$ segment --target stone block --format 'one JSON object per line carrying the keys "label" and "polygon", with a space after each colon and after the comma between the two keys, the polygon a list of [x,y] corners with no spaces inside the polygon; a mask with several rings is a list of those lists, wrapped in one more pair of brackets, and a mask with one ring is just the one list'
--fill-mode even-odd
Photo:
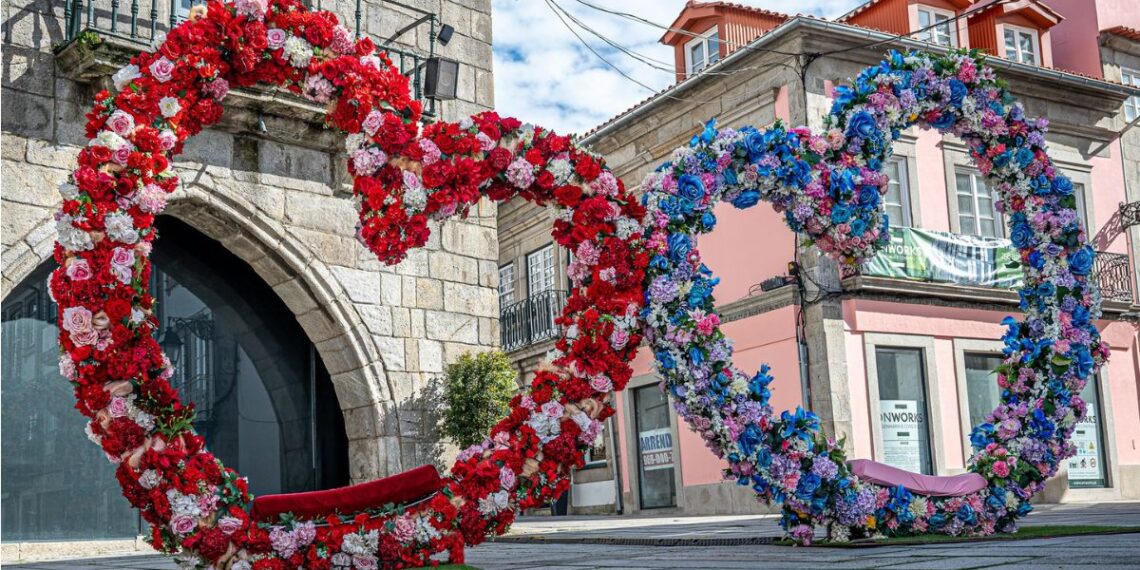
{"label": "stone block", "polygon": [[461,343],[445,342],[442,343],[443,349],[443,358],[445,363],[450,363],[454,362],[462,355],[468,353],[479,353],[491,350],[494,347]]}
{"label": "stone block", "polygon": [[3,88],[0,104],[0,113],[3,117],[2,131],[25,137],[49,140],[53,138],[54,125],[53,98],[30,94]]}
{"label": "stone block", "polygon": [[80,148],[75,146],[67,145],[56,145],[40,139],[29,139],[27,147],[26,160],[32,164],[60,170],[69,173],[77,167],[77,159]]}
{"label": "stone block", "polygon": [[487,287],[498,288],[499,282],[498,263],[493,260],[481,260],[479,263],[479,285]]}
{"label": "stone block", "polygon": [[501,332],[499,319],[493,318],[479,317],[479,336],[478,340],[480,344],[497,347],[501,345]]}
{"label": "stone block", "polygon": [[326,152],[264,140],[259,149],[259,170],[262,183],[319,194],[332,195],[332,186],[331,155]]}
{"label": "stone block", "polygon": [[385,367],[389,371],[402,371],[407,370],[405,356],[404,339],[395,337],[382,337],[376,336],[374,339]]}
{"label": "stone block", "polygon": [[441,282],[437,280],[428,278],[416,278],[416,306],[421,309],[438,310],[443,309],[443,287]]}
{"label": "stone block", "polygon": [[22,161],[26,159],[26,152],[28,139],[12,134],[8,134],[0,138],[0,157],[5,160],[9,160]]}
{"label": "stone block", "polygon": [[185,141],[184,150],[175,162],[180,164],[221,167],[228,170],[233,167],[234,145],[234,135],[213,129],[208,129]]}
{"label": "stone block", "polygon": [[336,392],[338,403],[342,409],[355,408],[374,405],[389,399],[385,380],[381,370],[378,377],[374,379],[369,377],[372,372],[368,367],[335,375],[331,378]]}
{"label": "stone block", "polygon": [[301,228],[291,228],[291,234],[319,259],[330,266],[354,267],[356,263],[357,245],[356,241],[350,237],[321,231]]}
{"label": "stone block", "polygon": [[337,198],[298,191],[287,191],[285,195],[285,221],[299,226],[331,232],[346,236],[355,236],[355,227],[358,217],[353,204],[350,200]]}
{"label": "stone block", "polygon": [[27,93],[50,97],[54,95],[55,67],[55,58],[53,54],[30,48],[10,45],[6,41],[5,49],[3,83],[3,87]]}
{"label": "stone block", "polygon": [[278,187],[259,184],[255,181],[243,180],[238,171],[230,171],[230,176],[211,177],[212,190],[231,199],[242,201],[250,207],[269,218],[276,220],[282,220],[285,216],[285,190]]}
{"label": "stone block", "polygon": [[405,337],[410,336],[411,326],[410,309],[401,307],[391,307],[393,334],[398,337]]}
{"label": "stone block", "polygon": [[444,282],[444,309],[448,311],[487,317],[497,317],[499,312],[497,292],[492,288],[449,282]]}
{"label": "stone block", "polygon": [[478,264],[477,259],[440,251],[429,254],[429,273],[432,278],[442,280],[473,284],[478,281]]}
{"label": "stone block", "polygon": [[3,205],[4,213],[0,220],[0,241],[5,247],[24,241],[28,234],[41,225],[49,222],[52,215],[52,209],[48,207],[11,202],[8,198],[8,184],[7,180],[8,172],[5,167],[5,188]]}
{"label": "stone block", "polygon": [[443,352],[441,343],[432,340],[424,339],[420,339],[413,341],[418,345],[419,369],[424,372],[439,373],[443,371]]}
{"label": "stone block", "polygon": [[391,306],[405,306],[402,300],[403,281],[401,276],[389,273],[380,273],[380,288],[381,302],[386,305]]}
{"label": "stone block", "polygon": [[447,312],[433,311],[426,311],[426,335],[428,339],[444,341],[462,342],[474,344],[479,342],[479,318],[474,316]]}
{"label": "stone block", "polygon": [[343,288],[349,299],[355,303],[370,304],[377,304],[381,302],[381,277],[374,273],[345,267],[331,266],[328,268]]}
{"label": "stone block", "polygon": [[[57,207],[61,200],[57,185],[67,180],[68,171],[46,167],[21,161],[4,160],[2,165],[3,175],[3,198],[5,202],[16,202],[27,205],[53,209]],[[29,147],[42,145],[42,141],[32,138],[29,142]],[[10,212],[4,217],[11,217]],[[5,228],[9,222],[5,220]]]}
{"label": "stone block", "polygon": [[356,307],[364,323],[369,331],[375,335],[392,336],[394,333],[392,309],[386,306],[380,305],[360,305]]}
{"label": "stone block", "polygon": [[421,309],[411,308],[413,309],[409,309],[409,320],[410,324],[409,335],[412,338],[422,338],[426,336],[425,317],[425,312]]}
{"label": "stone block", "polygon": [[402,301],[405,306],[412,307],[417,307],[417,282],[415,276],[402,276],[401,287],[401,291]]}

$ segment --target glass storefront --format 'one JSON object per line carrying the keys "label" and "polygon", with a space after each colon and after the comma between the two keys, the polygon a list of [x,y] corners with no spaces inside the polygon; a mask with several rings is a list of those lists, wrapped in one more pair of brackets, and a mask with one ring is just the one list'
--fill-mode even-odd
{"label": "glass storefront", "polygon": [[677,451],[671,425],[672,412],[667,397],[657,385],[653,385],[638,388],[633,391],[635,411],[634,416],[637,434],[639,498],[640,508],[646,509],[676,506],[675,464]]}
{"label": "glass storefront", "polygon": [[967,434],[972,433],[973,427],[985,422],[988,415],[1000,405],[1000,397],[1001,389],[997,382],[997,376],[995,370],[1003,361],[1000,355],[986,353],[964,353],[964,364],[970,425],[964,427]]}
{"label": "glass storefront", "polygon": [[882,435],[882,448],[879,454],[881,462],[915,473],[933,474],[930,444],[930,429],[922,350],[915,348],[896,348],[878,347],[876,351],[876,367],[878,379],[880,426]]}
{"label": "glass storefront", "polygon": [[[249,478],[254,494],[303,491],[347,484],[347,443],[342,415],[326,369],[287,307],[248,266],[218,244],[178,220],[161,218],[158,224],[162,239],[156,243],[151,291],[158,301],[159,339],[177,367],[172,383],[198,410],[195,427],[221,459]],[[120,493],[113,467],[84,435],[85,418],[75,410],[71,386],[58,372],[56,308],[47,295],[46,280],[55,264],[48,262],[5,297],[2,312],[2,490],[2,541],[126,539],[146,530]]]}
{"label": "glass storefront", "polygon": [[1076,455],[1068,459],[1068,487],[1074,489],[1108,487],[1108,481],[1104,450],[1102,405],[1098,391],[1099,378],[1094,374],[1079,395],[1087,404],[1086,416],[1074,429],[1071,440],[1076,448]]}

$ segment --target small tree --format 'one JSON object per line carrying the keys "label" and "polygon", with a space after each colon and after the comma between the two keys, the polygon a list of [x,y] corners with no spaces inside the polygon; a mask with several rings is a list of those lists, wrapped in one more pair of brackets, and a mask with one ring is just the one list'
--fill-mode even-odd
{"label": "small tree", "polygon": [[494,351],[475,354],[467,353],[446,368],[442,397],[444,406],[443,415],[443,432],[462,448],[482,442],[494,425],[509,413],[509,402],[518,389],[517,375],[506,354],[500,351]]}

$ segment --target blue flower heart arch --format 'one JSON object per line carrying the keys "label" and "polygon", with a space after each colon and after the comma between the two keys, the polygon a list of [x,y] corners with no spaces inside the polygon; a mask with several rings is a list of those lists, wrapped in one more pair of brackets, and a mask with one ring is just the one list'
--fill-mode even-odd
{"label": "blue flower heart arch", "polygon": [[[1044,119],[1030,119],[979,55],[959,52],[938,58],[927,54],[891,52],[887,60],[860,72],[852,87],[838,87],[823,135],[776,124],[770,128],[717,129],[714,122],[643,182],[646,234],[651,255],[643,313],[644,333],[677,411],[729,465],[726,476],[754,489],[760,500],[782,504],[782,527],[797,541],[808,544],[821,526],[832,541],[887,534],[985,534],[1016,529],[1015,520],[1031,511],[1030,499],[1075,451],[1068,439],[1087,407],[1078,394],[1109,354],[1093,323],[1100,314],[1100,292],[1089,278],[1095,255],[1076,216],[1072,182],[1055,168],[1047,153]],[[802,409],[775,415],[769,404],[771,375],[766,364],[754,376],[732,366],[732,344],[720,330],[711,292],[718,281],[701,261],[694,237],[714,229],[713,207],[724,200],[742,209],[769,200],[795,232],[805,233],[826,252],[853,271],[888,239],[881,200],[888,181],[881,169],[901,131],[915,124],[965,140],[973,161],[997,193],[997,206],[1007,216],[1013,244],[1019,249],[1026,282],[1020,292],[1022,320],[1006,317],[1004,360],[997,370],[1001,404],[970,435],[974,452],[968,468],[986,479],[984,489],[962,496],[937,497],[914,494],[902,487],[883,487],[853,474],[841,444],[825,436],[815,415]]]}

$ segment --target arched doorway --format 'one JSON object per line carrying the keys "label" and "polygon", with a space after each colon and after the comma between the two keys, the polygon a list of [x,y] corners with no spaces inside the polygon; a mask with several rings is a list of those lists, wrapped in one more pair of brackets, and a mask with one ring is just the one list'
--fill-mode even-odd
{"label": "arched doorway", "polygon": [[[160,340],[178,369],[172,382],[185,400],[193,402],[199,412],[194,427],[205,436],[212,451],[249,478],[254,494],[303,491],[348,484],[348,446],[342,413],[325,365],[287,307],[247,264],[213,240],[176,218],[161,217],[157,224],[161,236],[154,249],[151,291],[158,301]],[[85,419],[75,411],[71,387],[58,373],[56,309],[47,294],[46,280],[55,263],[47,262],[23,281],[2,303],[2,438],[5,460],[2,465],[2,541],[106,539],[132,537],[145,530],[118,490],[112,467],[82,435]]]}

